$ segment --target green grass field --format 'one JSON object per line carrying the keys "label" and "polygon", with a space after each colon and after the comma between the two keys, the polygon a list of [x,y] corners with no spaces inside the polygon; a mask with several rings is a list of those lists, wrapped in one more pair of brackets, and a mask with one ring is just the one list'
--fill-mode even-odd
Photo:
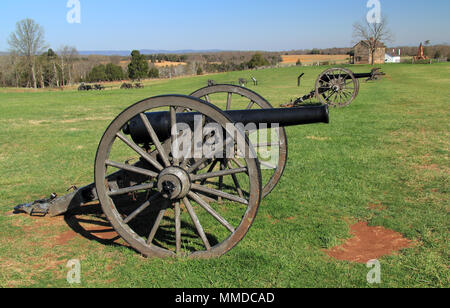
{"label": "green grass field", "polygon": [[[66,280],[68,259],[81,259],[81,287],[382,287],[449,287],[449,183],[450,165],[448,160],[450,135],[450,65],[382,65],[388,76],[379,82],[362,83],[359,97],[347,108],[331,110],[331,124],[288,128],[289,160],[284,176],[275,190],[262,202],[256,221],[248,234],[238,246],[221,258],[208,260],[174,260],[146,259],[127,247],[110,245],[71,234],[70,218],[34,218],[23,215],[11,215],[12,208],[17,204],[45,197],[54,191],[62,196],[70,185],[82,186],[93,181],[93,165],[98,143],[107,126],[122,110],[141,99],[162,94],[188,94],[205,85],[208,79],[224,82],[254,75],[260,83],[259,87],[248,86],[277,106],[305,93],[312,89],[315,79],[325,67],[295,67],[147,82],[145,89],[80,93],[76,91],[21,91],[0,88],[0,287],[70,287]],[[369,270],[366,265],[335,260],[325,255],[324,250],[338,245],[350,236],[349,225],[358,221],[367,221],[370,226],[382,226],[401,233],[414,242],[414,246],[393,255],[381,258],[382,281],[381,285],[369,285],[365,279]],[[296,79],[301,70],[306,73],[301,90],[296,85]],[[367,66],[351,67],[356,72],[365,72],[371,69]],[[381,204],[376,209],[370,204]]]}

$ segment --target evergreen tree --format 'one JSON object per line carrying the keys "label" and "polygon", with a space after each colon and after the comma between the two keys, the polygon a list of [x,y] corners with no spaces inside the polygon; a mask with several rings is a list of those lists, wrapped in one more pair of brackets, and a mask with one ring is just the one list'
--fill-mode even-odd
{"label": "evergreen tree", "polygon": [[108,63],[105,68],[106,77],[107,81],[116,81],[125,79],[124,73],[121,67],[112,63]]}
{"label": "evergreen tree", "polygon": [[140,54],[140,52],[136,50],[134,50],[131,54],[131,61],[128,67],[129,78],[132,80],[139,80],[146,77],[148,75],[149,67],[147,60],[145,56]]}
{"label": "evergreen tree", "polygon": [[89,82],[94,82],[103,81],[107,80],[106,67],[105,65],[98,65],[94,67],[93,67],[87,78]]}

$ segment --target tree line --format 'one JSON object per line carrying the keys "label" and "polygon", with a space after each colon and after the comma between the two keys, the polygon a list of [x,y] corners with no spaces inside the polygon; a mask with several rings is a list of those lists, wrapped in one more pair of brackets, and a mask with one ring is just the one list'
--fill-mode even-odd
{"label": "tree line", "polygon": [[[127,80],[137,80],[149,78],[169,78],[186,75],[200,75],[204,73],[212,73],[232,71],[239,71],[261,67],[274,66],[282,61],[281,55],[298,54],[348,54],[352,48],[339,48],[294,50],[283,52],[226,51],[220,52],[179,54],[159,54],[145,55],[136,50],[128,57],[116,56],[81,56],[75,47],[63,46],[56,50],[49,48],[45,41],[44,29],[30,18],[17,22],[15,31],[10,35],[8,41],[11,51],[6,55],[0,55],[0,86],[37,88],[54,87],[61,87],[81,82],[93,82]],[[450,58],[450,45],[431,45],[429,41],[424,41],[425,54],[431,58]],[[403,56],[413,56],[417,54],[418,46],[416,47],[400,47]],[[164,61],[171,62],[171,65],[162,66],[158,64]],[[390,48],[386,48],[388,53]]]}
{"label": "tree line", "polygon": [[[144,55],[137,50],[133,50],[130,57],[104,56],[80,56],[75,47],[64,46],[55,51],[46,44],[44,34],[44,29],[32,19],[25,19],[18,22],[15,30],[10,36],[8,40],[10,51],[7,56],[0,56],[0,86],[39,88],[54,87],[61,87],[81,82],[90,82],[113,81],[130,79],[137,80],[148,78],[170,78],[183,75],[190,75],[251,69],[262,66],[275,65],[281,61],[280,54],[271,52],[226,52],[195,54],[166,54]],[[157,67],[156,64],[164,61],[172,62],[171,65]]]}

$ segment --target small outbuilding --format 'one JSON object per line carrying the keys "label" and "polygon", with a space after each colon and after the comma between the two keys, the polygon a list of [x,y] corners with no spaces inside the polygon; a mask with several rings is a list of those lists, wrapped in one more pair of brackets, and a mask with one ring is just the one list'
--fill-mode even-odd
{"label": "small outbuilding", "polygon": [[385,58],[385,63],[401,63],[401,49],[398,49],[398,51],[394,49],[392,49],[392,52],[386,53]]}
{"label": "small outbuilding", "polygon": [[[353,56],[351,59],[351,64],[372,64],[372,54],[370,50],[370,42],[366,40],[366,41],[362,40],[353,47]],[[385,62],[386,46],[382,42],[378,42],[375,51],[373,64],[384,64]]]}

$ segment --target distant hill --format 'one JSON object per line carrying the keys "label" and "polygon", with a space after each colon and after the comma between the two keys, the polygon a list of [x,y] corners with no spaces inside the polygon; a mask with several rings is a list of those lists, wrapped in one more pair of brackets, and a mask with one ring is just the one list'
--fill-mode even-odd
{"label": "distant hill", "polygon": [[[142,49],[144,50],[140,50],[141,54],[181,54],[202,53],[209,53],[220,52],[223,50],[156,50]],[[131,50],[104,50],[102,51],[79,51],[80,56],[81,55],[93,55],[114,56],[128,56],[131,54]]]}

